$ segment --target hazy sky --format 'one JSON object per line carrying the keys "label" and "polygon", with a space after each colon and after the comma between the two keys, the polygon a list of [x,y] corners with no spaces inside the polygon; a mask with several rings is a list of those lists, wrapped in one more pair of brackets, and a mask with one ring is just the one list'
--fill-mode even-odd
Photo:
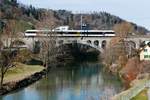
{"label": "hazy sky", "polygon": [[126,20],[133,22],[137,24],[145,27],[149,29],[150,31],[150,12],[149,14],[150,6],[150,0],[17,0],[20,2],[24,4],[30,5],[31,4],[35,6],[36,7],[42,8],[59,9],[64,9],[72,11],[76,13],[82,12],[99,11],[105,11],[112,14],[120,17]]}

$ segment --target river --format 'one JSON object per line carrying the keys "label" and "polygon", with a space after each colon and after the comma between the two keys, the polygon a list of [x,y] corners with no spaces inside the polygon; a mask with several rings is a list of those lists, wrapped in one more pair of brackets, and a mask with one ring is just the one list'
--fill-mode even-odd
{"label": "river", "polygon": [[20,90],[14,92],[10,94],[5,95],[0,98],[2,100],[109,100],[111,96],[115,95],[115,94],[120,92],[122,89],[122,85],[118,78],[115,76],[109,74],[111,73],[106,73],[102,65],[96,62],[85,62],[83,63],[77,63],[63,67],[53,69],[48,73],[46,77],[27,87]]}

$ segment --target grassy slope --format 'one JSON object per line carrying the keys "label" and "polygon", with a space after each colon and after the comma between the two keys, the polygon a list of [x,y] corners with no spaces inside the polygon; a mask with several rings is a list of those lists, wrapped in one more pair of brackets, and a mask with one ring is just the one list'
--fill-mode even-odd
{"label": "grassy slope", "polygon": [[37,65],[27,65],[19,63],[17,63],[16,67],[14,67],[8,70],[8,71],[5,76],[4,81],[4,83],[8,82],[21,80],[37,72],[39,72],[43,70],[44,68],[44,67]]}
{"label": "grassy slope", "polygon": [[147,89],[144,89],[143,91],[138,94],[138,95],[131,99],[132,100],[148,100],[147,91]]}

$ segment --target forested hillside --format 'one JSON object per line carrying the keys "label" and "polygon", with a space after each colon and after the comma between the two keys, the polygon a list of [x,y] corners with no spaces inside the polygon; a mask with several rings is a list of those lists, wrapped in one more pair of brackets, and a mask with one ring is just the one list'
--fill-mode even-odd
{"label": "forested hillside", "polygon": [[[44,28],[51,28],[51,26],[55,27],[57,26],[64,25],[68,25],[72,28],[70,29],[79,29],[80,27],[80,22],[81,14],[73,14],[72,12],[64,10],[50,10],[35,8],[32,6],[28,6],[21,4],[18,3],[17,0],[0,0],[0,27],[1,33],[3,29],[4,29],[8,22],[12,20],[15,21],[16,25],[12,27],[14,27],[19,33],[19,31],[23,31],[27,29]],[[113,29],[114,25],[126,21],[118,17],[105,12],[94,12],[92,13],[86,14],[82,14],[83,18],[83,23],[87,24],[89,29]],[[136,34],[144,34],[148,32],[148,30],[143,27],[137,25],[133,23],[131,23],[133,26]]]}

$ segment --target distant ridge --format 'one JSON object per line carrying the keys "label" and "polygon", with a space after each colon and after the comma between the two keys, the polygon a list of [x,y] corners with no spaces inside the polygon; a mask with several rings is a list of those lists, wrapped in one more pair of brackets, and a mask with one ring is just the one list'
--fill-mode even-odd
{"label": "distant ridge", "polygon": [[[49,9],[49,10],[46,9],[36,8],[32,6],[28,6],[18,3],[17,0],[0,0],[0,30],[2,30],[9,19],[10,20],[14,20],[19,24],[17,25],[22,25],[21,29],[17,30],[19,31],[23,31],[27,29],[32,29],[36,28],[36,24],[42,22],[41,18],[42,19],[46,19],[44,18],[47,17],[56,24],[56,26],[64,25],[68,25],[73,29],[79,29],[80,27],[80,20],[81,14],[74,14],[70,11],[62,10],[53,10]],[[92,12],[94,13],[86,14],[82,14],[83,18],[83,23],[87,24],[89,30],[90,29],[113,29],[114,25],[122,22],[127,21],[116,16],[110,14],[106,12]],[[141,26],[136,25],[135,23],[131,23],[134,27],[135,33],[139,35],[141,34],[145,34],[149,32],[150,31]]]}

